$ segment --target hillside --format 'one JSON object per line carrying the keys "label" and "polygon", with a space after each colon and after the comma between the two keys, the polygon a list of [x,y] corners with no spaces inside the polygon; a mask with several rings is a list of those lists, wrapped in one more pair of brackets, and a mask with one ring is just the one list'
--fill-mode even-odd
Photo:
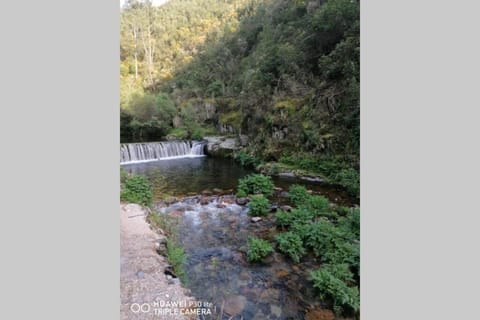
{"label": "hillside", "polygon": [[359,174],[359,2],[347,0],[312,1],[264,0],[173,0],[159,8],[131,0],[121,16],[121,141],[145,141],[169,138],[198,139],[208,134],[248,135],[249,144],[240,156],[254,163],[272,161],[322,174],[331,182],[342,185],[358,196]]}

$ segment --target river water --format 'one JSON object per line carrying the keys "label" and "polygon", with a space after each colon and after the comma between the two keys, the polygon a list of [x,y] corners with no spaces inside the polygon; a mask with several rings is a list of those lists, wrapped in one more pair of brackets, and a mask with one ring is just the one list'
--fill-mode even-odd
{"label": "river water", "polygon": [[[215,316],[203,319],[307,319],[309,310],[322,311],[325,306],[316,296],[308,279],[308,272],[321,266],[313,257],[304,258],[299,264],[294,264],[277,251],[261,263],[248,263],[246,257],[248,236],[260,237],[274,244],[274,236],[279,231],[274,224],[274,211],[259,222],[253,223],[248,213],[248,207],[237,205],[233,195],[239,179],[252,172],[239,166],[231,160],[204,157],[198,158],[166,160],[122,166],[130,173],[146,175],[153,184],[157,199],[167,194],[177,197],[180,201],[170,204],[158,202],[156,207],[161,214],[168,214],[179,218],[178,231],[178,239],[185,249],[187,260],[185,266],[187,280],[185,284],[197,299],[213,303],[216,309]],[[301,182],[314,193],[326,195],[331,201],[341,204],[353,204],[352,200],[341,190],[331,186]],[[202,197],[194,195],[221,188],[226,194],[209,197],[208,203],[200,202]],[[273,183],[286,191],[290,185],[300,181],[275,178]],[[272,200],[273,204],[281,205],[287,203],[280,190]]]}

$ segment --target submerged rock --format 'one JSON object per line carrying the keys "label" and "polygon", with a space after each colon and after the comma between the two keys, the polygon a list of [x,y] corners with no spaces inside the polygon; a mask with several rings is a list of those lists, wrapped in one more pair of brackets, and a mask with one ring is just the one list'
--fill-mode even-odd
{"label": "submerged rock", "polygon": [[236,202],[238,205],[243,205],[247,204],[248,200],[246,197],[240,197],[242,198],[238,198],[237,197]]}
{"label": "submerged rock", "polygon": [[235,296],[231,296],[226,299],[225,302],[225,306],[224,311],[228,314],[232,316],[236,315],[241,314],[245,307],[247,300],[244,296],[236,295]]}
{"label": "submerged rock", "polygon": [[317,308],[310,310],[306,313],[305,318],[307,320],[333,320],[336,318],[335,317],[334,313],[330,310],[322,309],[318,307]]}
{"label": "submerged rock", "polygon": [[214,194],[220,195],[224,193],[224,191],[222,189],[218,188],[213,188],[212,190]]}
{"label": "submerged rock", "polygon": [[209,197],[205,197],[207,196],[203,197],[200,200],[200,204],[203,205],[207,205],[211,200],[211,198]]}

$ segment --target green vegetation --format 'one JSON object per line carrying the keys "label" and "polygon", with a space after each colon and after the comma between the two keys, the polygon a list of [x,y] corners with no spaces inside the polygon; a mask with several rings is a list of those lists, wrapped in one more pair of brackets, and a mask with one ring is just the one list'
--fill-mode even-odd
{"label": "green vegetation", "polygon": [[248,204],[249,208],[249,214],[253,216],[262,216],[268,213],[271,207],[269,201],[262,195],[254,195]]}
{"label": "green vegetation", "polygon": [[292,214],[286,211],[280,210],[278,210],[275,215],[275,217],[276,225],[282,227],[287,227],[291,225],[293,221],[294,217]]}
{"label": "green vegetation", "polygon": [[289,198],[292,202],[294,205],[298,206],[304,204],[310,197],[310,195],[305,187],[300,185],[291,185],[289,189]]}
{"label": "green vegetation", "polygon": [[122,201],[135,203],[146,206],[151,206],[153,197],[152,187],[148,181],[144,176],[140,175],[136,175],[131,177],[126,178],[121,193],[120,198]]}
{"label": "green vegetation", "polygon": [[269,254],[273,252],[273,248],[269,242],[262,239],[257,238],[253,237],[249,237],[248,240],[248,249],[247,258],[249,262],[258,261],[262,260],[264,258]]}
{"label": "green vegetation", "polygon": [[278,234],[275,238],[278,244],[280,251],[284,253],[290,257],[296,263],[300,262],[300,259],[306,252],[303,246],[302,239],[296,234],[292,232],[287,232],[285,233]]}
{"label": "green vegetation", "polygon": [[[324,176],[331,183],[342,185],[354,196],[359,195],[359,76],[360,72],[359,55],[359,1],[341,0],[312,1],[266,0],[172,0],[158,8],[136,0],[129,0],[121,12],[120,71],[121,82],[120,95],[122,141],[157,140],[169,135],[183,139],[198,139],[206,134],[248,135],[249,139],[244,151],[236,155],[239,162],[249,166],[256,166],[264,161],[274,161]],[[274,174],[280,167],[276,167],[269,173]]]}
{"label": "green vegetation", "polygon": [[273,183],[271,177],[258,174],[251,174],[239,180],[238,191],[242,191],[247,194],[262,194],[267,197],[270,197],[273,193],[274,184]]}
{"label": "green vegetation", "polygon": [[304,187],[297,185],[292,185],[289,191],[291,201],[297,206],[289,212],[279,210],[275,216],[276,225],[287,231],[276,235],[279,250],[291,258],[294,262],[299,263],[302,256],[310,252],[321,260],[323,264],[321,268],[311,272],[310,276],[314,286],[322,299],[331,302],[332,306],[337,313],[347,312],[354,313],[358,312],[359,306],[358,284],[360,265],[360,247],[359,243],[360,233],[360,210],[356,208],[338,207],[332,209],[326,197],[310,195]]}
{"label": "green vegetation", "polygon": [[184,282],[186,281],[186,274],[184,270],[184,264],[186,260],[186,256],[183,247],[173,240],[167,239],[167,258],[172,265],[175,272],[178,277]]}
{"label": "green vegetation", "polygon": [[241,166],[248,167],[255,167],[259,165],[261,163],[261,159],[244,151],[245,150],[241,150],[241,151],[235,153],[234,156],[234,160],[240,163]]}
{"label": "green vegetation", "polygon": [[[339,271],[334,269],[333,273],[331,267],[323,267],[310,273],[311,278],[313,282],[313,285],[317,290],[322,298],[331,300],[335,311],[340,314],[345,308],[358,312],[360,307],[360,299],[358,287],[348,287],[344,281],[349,279],[347,278],[342,279],[341,277],[346,277],[348,274],[346,269],[342,266],[336,268],[343,268]],[[336,270],[337,274],[334,274]]]}
{"label": "green vegetation", "polygon": [[[128,0],[121,13],[120,72],[120,130],[122,141],[147,141],[165,139],[201,139],[207,135],[220,134],[248,138],[243,149],[234,153],[233,158],[243,166],[257,167],[272,163],[265,172],[274,176],[286,169],[324,178],[328,183],[343,186],[352,197],[359,197],[360,178],[359,171],[359,84],[360,76],[359,1],[342,0],[308,1],[268,0],[173,0],[158,8],[136,0]],[[310,275],[319,295],[331,302],[336,311],[358,312],[359,250],[360,209],[331,206],[325,197],[309,194],[303,186],[293,186],[290,190],[290,199],[295,208],[290,212],[278,211],[275,216],[276,225],[286,232],[276,235],[277,248],[297,263],[307,252],[317,256],[324,265]],[[265,214],[270,206],[267,199],[273,195],[273,184],[270,178],[262,175],[250,175],[239,181],[237,196],[242,198],[254,193],[249,205],[251,214]],[[152,200],[144,181],[121,172],[122,200],[149,205]],[[172,256],[181,266],[180,250],[172,250]],[[159,224],[167,228],[167,221],[159,220]]]}

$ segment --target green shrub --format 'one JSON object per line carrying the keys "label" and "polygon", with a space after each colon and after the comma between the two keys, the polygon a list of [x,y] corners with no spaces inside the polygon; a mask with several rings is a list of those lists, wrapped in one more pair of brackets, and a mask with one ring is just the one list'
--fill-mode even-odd
{"label": "green shrub", "polygon": [[360,176],[358,170],[353,169],[351,168],[347,168],[349,169],[344,169],[337,173],[334,177],[334,182],[339,184],[345,187],[348,193],[353,196],[359,196],[360,188]]}
{"label": "green shrub", "polygon": [[314,287],[318,292],[322,299],[331,299],[334,309],[337,313],[341,313],[346,307],[356,312],[358,312],[360,305],[360,299],[359,292],[357,287],[348,287],[342,280],[338,278],[327,269],[321,268],[320,269],[310,272],[310,276]]}
{"label": "green shrub", "polygon": [[141,175],[136,175],[129,178],[125,181],[124,187],[122,191],[120,196],[122,201],[135,203],[146,206],[150,206],[152,204],[153,194],[151,185],[145,177]]}
{"label": "green shrub", "polygon": [[184,140],[188,138],[188,133],[186,129],[184,128],[175,128],[171,130],[168,135],[175,137],[175,138],[180,140]]}
{"label": "green shrub", "polygon": [[342,229],[346,234],[349,234],[351,239],[359,239],[360,235],[360,209],[356,208],[349,208],[349,209],[345,217],[340,218],[338,221],[338,227]]}
{"label": "green shrub", "polygon": [[169,261],[172,265],[175,272],[178,277],[183,281],[185,280],[185,276],[184,265],[186,258],[185,253],[183,247],[176,243],[175,241],[168,239],[167,242],[167,257]]}
{"label": "green shrub", "polygon": [[312,196],[310,196],[306,198],[302,205],[303,206],[307,209],[313,211],[317,214],[314,215],[319,215],[322,213],[328,212],[330,208],[330,205],[328,199],[322,196],[316,195]]}
{"label": "green shrub", "polygon": [[239,190],[236,195],[238,198],[242,198],[247,196],[247,193],[245,191],[241,190]]}
{"label": "green shrub", "polygon": [[243,191],[247,194],[262,194],[266,196],[266,197],[270,197],[273,193],[274,184],[273,183],[271,177],[258,174],[251,174],[239,180],[238,190]]}
{"label": "green shrub", "polygon": [[304,204],[311,196],[307,191],[307,190],[304,186],[298,185],[292,185],[289,189],[289,197],[293,204],[298,206]]}
{"label": "green shrub", "polygon": [[292,224],[294,217],[291,213],[286,211],[280,210],[279,209],[275,215],[275,217],[277,226],[286,227],[290,226]]}
{"label": "green shrub", "polygon": [[339,229],[334,226],[330,221],[326,221],[322,220],[311,224],[306,237],[305,241],[306,245],[312,249],[316,256],[324,256],[327,252],[332,251],[336,248],[336,243],[343,240],[342,238],[342,234]]}
{"label": "green shrub", "polygon": [[336,211],[338,215],[343,216],[345,216],[350,212],[351,208],[342,206],[339,206],[335,208],[335,212]]}
{"label": "green shrub", "polygon": [[299,263],[301,257],[306,253],[303,247],[303,243],[301,238],[296,234],[292,232],[287,232],[285,233],[277,234],[275,238],[278,244],[280,251],[290,257],[295,263]]}
{"label": "green shrub", "polygon": [[262,195],[253,195],[248,205],[250,209],[249,212],[250,215],[264,215],[269,212],[271,207],[269,201]]}
{"label": "green shrub", "polygon": [[248,167],[255,167],[259,165],[262,162],[261,159],[242,150],[237,153],[234,154],[234,160],[235,160],[240,163],[241,166]]}
{"label": "green shrub", "polygon": [[349,265],[344,263],[345,264],[326,264],[322,265],[322,269],[329,272],[331,274],[335,277],[346,283],[350,283],[353,282],[353,274],[350,270]]}
{"label": "green shrub", "polygon": [[269,242],[262,239],[257,238],[253,237],[249,237],[248,240],[248,249],[247,258],[249,262],[255,261],[259,261],[266,257],[269,254],[273,252],[273,248],[271,244]]}
{"label": "green shrub", "polygon": [[204,129],[202,128],[195,128],[192,133],[191,135],[191,139],[194,140],[202,140],[204,135]]}

